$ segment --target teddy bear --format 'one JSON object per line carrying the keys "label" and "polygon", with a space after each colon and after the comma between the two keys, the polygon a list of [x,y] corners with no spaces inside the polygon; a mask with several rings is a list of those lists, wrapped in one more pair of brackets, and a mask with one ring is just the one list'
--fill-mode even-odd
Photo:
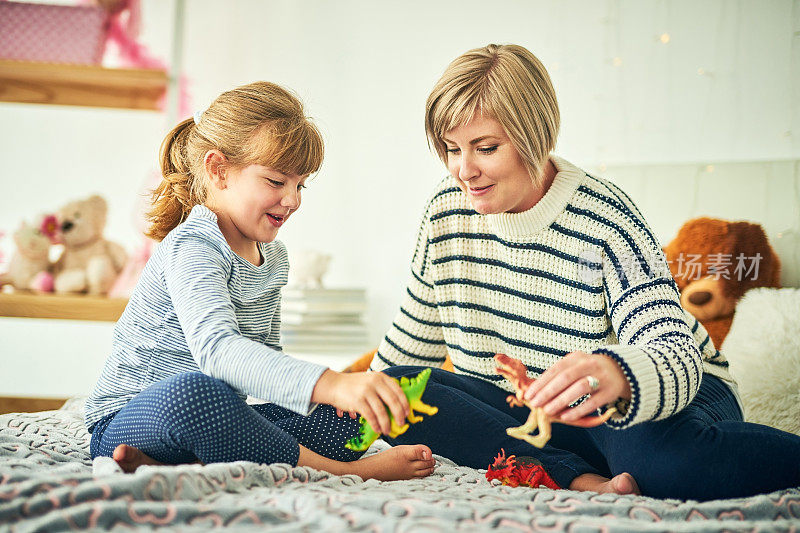
{"label": "teddy bear", "polygon": [[770,245],[764,230],[760,225],[743,221],[729,221],[706,217],[701,217],[687,221],[679,230],[676,236],[663,250],[672,275],[681,293],[680,304],[704,326],[716,347],[720,348],[730,329],[737,301],[749,290],[756,287],[780,287],[780,260]]}
{"label": "teddy bear", "polygon": [[319,288],[323,286],[322,278],[326,274],[331,259],[331,255],[313,250],[301,250],[291,252],[290,263],[291,267],[289,273],[291,285],[296,287]]}
{"label": "teddy bear", "polygon": [[63,248],[63,252],[55,266],[54,288],[57,293],[87,293],[93,295],[105,295],[124,266],[127,258],[125,250],[119,245],[107,240],[103,236],[107,213],[107,202],[100,196],[94,195],[88,198],[67,203],[58,212]]}
{"label": "teddy bear", "polygon": [[16,249],[9,262],[7,271],[0,275],[0,285],[11,285],[16,289],[46,292],[52,291],[52,284],[51,263],[49,257],[51,244],[57,241],[57,228],[54,216],[41,216],[39,222],[33,225],[23,221],[12,236]]}

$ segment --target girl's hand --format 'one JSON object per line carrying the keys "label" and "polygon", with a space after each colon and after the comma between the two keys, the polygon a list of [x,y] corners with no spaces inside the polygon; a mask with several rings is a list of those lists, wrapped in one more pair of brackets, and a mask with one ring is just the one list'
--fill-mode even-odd
{"label": "girl's hand", "polygon": [[[577,351],[569,354],[546,370],[528,389],[524,395],[525,400],[530,401],[532,407],[543,407],[548,415],[558,417],[567,422],[573,422],[592,414],[604,406],[620,398],[631,399],[630,385],[618,363],[609,356],[601,354],[593,354]],[[572,409],[568,406],[586,394],[590,395],[584,402]],[[591,385],[593,381],[598,385],[593,391]]]}
{"label": "girl's hand", "polygon": [[[354,411],[349,411],[348,413],[351,419],[355,419],[358,415],[358,413]],[[344,411],[338,408],[336,408],[336,413],[338,417],[343,417],[344,415]]]}
{"label": "girl's hand", "polygon": [[388,407],[398,424],[402,424],[410,411],[408,400],[396,380],[380,372],[339,373],[327,369],[318,381],[312,394],[312,401],[331,404],[342,412],[360,413],[372,427],[383,434],[388,434],[392,428],[386,408]]}

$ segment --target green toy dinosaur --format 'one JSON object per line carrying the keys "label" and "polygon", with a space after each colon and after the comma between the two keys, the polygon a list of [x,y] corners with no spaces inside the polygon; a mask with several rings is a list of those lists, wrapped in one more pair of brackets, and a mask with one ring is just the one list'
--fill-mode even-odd
{"label": "green toy dinosaur", "polygon": [[[415,410],[432,416],[438,412],[438,408],[423,403],[421,399],[431,373],[431,369],[427,368],[411,379],[403,376],[398,382],[409,402],[410,412],[407,418],[409,423],[415,423],[422,421],[424,417],[413,414]],[[345,447],[350,450],[359,451],[367,450],[371,444],[381,436],[380,432],[375,431],[362,415],[359,421],[359,434],[347,440]],[[389,409],[387,408],[391,424],[391,429],[388,436],[394,438],[405,432],[409,427],[408,422],[400,427],[393,417]]]}

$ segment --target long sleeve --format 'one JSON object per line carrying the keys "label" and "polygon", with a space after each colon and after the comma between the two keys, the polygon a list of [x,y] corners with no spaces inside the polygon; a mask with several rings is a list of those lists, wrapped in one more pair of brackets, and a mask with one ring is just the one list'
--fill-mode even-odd
{"label": "long sleeve", "polygon": [[280,299],[278,299],[272,321],[270,332],[265,342],[269,346],[273,347],[279,351],[283,350],[281,343],[281,320],[280,322],[281,314],[281,304]]}
{"label": "long sleeve", "polygon": [[497,374],[493,354],[504,353],[523,361],[533,378],[574,350],[607,355],[619,363],[632,389],[631,402],[617,402],[621,413],[607,422],[611,428],[625,428],[642,422],[667,418],[692,402],[706,371],[732,384],[723,355],[714,348],[702,326],[681,307],[678,291],[658,242],[634,202],[612,182],[594,177],[555,155],[551,159],[558,172],[546,194],[530,209],[517,213],[479,214],[452,177],[439,182],[423,218],[411,269],[412,275],[402,307],[373,360],[373,370],[401,364],[437,366],[449,354],[456,372],[484,380],[510,391],[514,386]]}
{"label": "long sleeve", "polygon": [[226,257],[214,243],[196,235],[184,235],[173,243],[165,259],[164,280],[191,354],[201,371],[223,381],[242,393],[270,401],[304,415],[308,412],[313,388],[326,367],[295,359],[281,352],[247,338],[241,334],[228,287],[229,266]]}
{"label": "long sleeve", "polygon": [[371,365],[371,370],[382,370],[390,366],[403,365],[412,365],[441,367],[447,354],[447,348],[437,307],[429,253],[430,243],[428,225],[428,217],[427,212],[420,227],[411,264],[411,277],[407,286],[406,293],[395,319],[380,345]]}
{"label": "long sleeve", "polygon": [[606,301],[606,310],[619,343],[598,347],[593,352],[610,356],[620,364],[631,386],[632,398],[627,413],[608,422],[612,427],[625,428],[644,421],[664,419],[678,412],[690,403],[699,387],[703,371],[701,353],[680,303],[678,290],[666,266],[666,261],[655,237],[633,207],[612,224],[614,228],[602,244],[603,285]]}

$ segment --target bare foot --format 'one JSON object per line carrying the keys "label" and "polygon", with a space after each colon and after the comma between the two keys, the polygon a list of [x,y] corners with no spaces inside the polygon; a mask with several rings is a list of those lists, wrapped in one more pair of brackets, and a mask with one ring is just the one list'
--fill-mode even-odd
{"label": "bare foot", "polygon": [[610,490],[607,491],[622,495],[632,494],[637,495],[641,495],[641,492],[633,476],[628,473],[622,473],[611,479],[608,483]]}
{"label": "bare foot", "polygon": [[125,444],[120,444],[115,449],[113,453],[113,458],[125,473],[133,473],[140,465],[164,465],[162,463],[153,459],[136,448]]}
{"label": "bare foot", "polygon": [[641,495],[638,485],[633,477],[628,473],[623,473],[618,475],[611,479],[599,475],[587,473],[579,476],[575,478],[569,487],[570,490],[585,491],[591,491],[601,493],[611,493],[623,495],[632,494]]}
{"label": "bare foot", "polygon": [[431,451],[427,446],[420,444],[416,445],[399,445],[362,459],[349,463],[353,473],[365,479],[371,478],[383,481],[404,480],[425,477],[433,472],[435,464]]}

